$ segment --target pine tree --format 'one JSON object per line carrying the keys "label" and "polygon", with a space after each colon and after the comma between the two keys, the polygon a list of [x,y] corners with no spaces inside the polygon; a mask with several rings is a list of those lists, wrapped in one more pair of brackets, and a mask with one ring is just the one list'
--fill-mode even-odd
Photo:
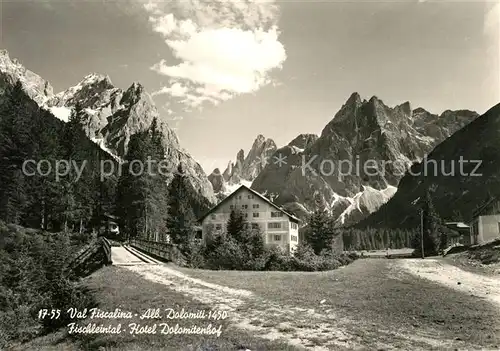
{"label": "pine tree", "polygon": [[69,226],[76,222],[78,223],[89,219],[92,208],[92,188],[93,184],[91,171],[87,168],[87,164],[89,157],[88,148],[90,147],[89,142],[83,129],[83,123],[85,118],[85,114],[81,105],[78,103],[72,112],[68,121],[63,127],[61,143],[63,156],[65,161],[72,163],[76,163],[79,167],[83,167],[82,175],[78,179],[76,173],[71,172],[60,180],[61,191],[58,211],[64,230],[68,230]]}
{"label": "pine tree", "polygon": [[[47,230],[49,219],[60,198],[60,185],[55,180],[55,176],[52,171],[48,176],[40,176],[37,171],[34,175],[26,178],[29,184],[28,192],[29,196],[25,219],[25,226]],[[60,142],[63,125],[49,111],[40,110],[33,115],[31,120],[33,133],[33,153],[31,157],[34,161],[45,160],[53,161],[62,158]],[[29,172],[34,171],[34,167],[29,166]]]}
{"label": "pine tree", "polygon": [[384,243],[386,248],[392,248],[392,242],[391,238],[390,231],[389,229],[385,229],[384,232],[384,236],[385,238]]}
{"label": "pine tree", "polygon": [[[82,129],[82,123],[85,113],[79,105],[66,124],[61,122],[48,111],[42,109],[24,92],[22,84],[18,82],[13,89],[7,90],[0,107],[0,218],[26,226],[48,230],[72,229],[75,221],[82,222],[90,216],[94,201],[94,184],[91,173],[85,167],[83,176],[76,182],[75,173],[57,180],[53,169],[46,175],[41,175],[36,172],[32,164],[27,167],[28,174],[22,169],[24,161],[31,160],[37,162],[41,160],[48,161],[52,167],[56,160],[68,160],[93,161],[93,170],[97,169],[98,162],[89,152],[98,149],[86,136]],[[112,180],[109,189],[115,188]],[[105,195],[109,201],[109,196]]]}
{"label": "pine tree", "polygon": [[227,235],[233,238],[238,241],[241,241],[243,233],[246,228],[248,224],[245,219],[242,213],[239,211],[232,210],[228,221],[226,227],[226,231]]}
{"label": "pine tree", "polygon": [[33,113],[33,107],[29,106],[21,83],[18,81],[10,93],[5,103],[0,104],[0,189],[0,218],[13,223],[20,223],[25,212],[25,208],[27,204],[27,192],[24,174],[22,171],[22,164],[32,153],[33,148],[30,120]]}
{"label": "pine tree", "polygon": [[[165,235],[167,225],[166,221],[167,197],[168,189],[165,177],[159,172],[158,165],[164,159],[165,155],[161,142],[161,135],[157,129],[156,118],[150,128],[146,131],[134,134],[131,138],[121,176],[118,182],[117,197],[117,208],[120,219],[120,224],[124,231],[130,237],[140,237],[150,240],[158,240]],[[152,166],[148,169],[147,164]]]}
{"label": "pine tree", "polygon": [[[438,236],[438,230],[439,218],[435,210],[430,193],[431,192],[427,191],[422,211],[423,211],[423,237],[424,255],[429,256],[436,255],[438,251],[439,240]],[[420,233],[414,236],[413,245],[415,249],[415,254],[420,255],[421,253],[421,242]]]}
{"label": "pine tree", "polygon": [[334,236],[333,223],[331,218],[326,211],[317,209],[309,218],[307,234],[306,235],[306,239],[307,243],[311,246],[315,253],[318,254],[324,249],[330,249],[331,247]]}
{"label": "pine tree", "polygon": [[168,210],[167,227],[173,243],[181,246],[181,249],[187,249],[195,236],[194,227],[196,221],[193,210],[191,207],[189,199],[190,194],[188,189],[186,175],[181,164],[179,164],[176,172],[168,190],[169,199],[168,204]]}
{"label": "pine tree", "polygon": [[443,229],[445,228],[441,228],[439,238],[439,251],[442,252],[448,247],[448,236],[446,230]]}

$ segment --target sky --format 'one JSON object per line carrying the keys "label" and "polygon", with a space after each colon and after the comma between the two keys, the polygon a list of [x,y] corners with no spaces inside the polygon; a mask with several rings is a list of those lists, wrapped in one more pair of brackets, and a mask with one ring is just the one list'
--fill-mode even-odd
{"label": "sky", "polygon": [[117,0],[0,1],[0,48],[7,49],[11,56],[50,82],[56,92],[77,84],[85,75],[94,72],[107,74],[116,86],[125,89],[135,81],[140,82],[152,94],[163,119],[176,131],[182,144],[209,174],[216,166],[223,169],[241,148],[247,153],[258,133],[273,139],[280,148],[301,133],[320,133],[351,94],[356,91],[366,100],[375,95],[391,107],[409,100],[413,108],[421,107],[438,114],[448,109],[469,109],[482,113],[500,101],[500,3],[491,1],[332,1],[214,0],[210,1],[188,0],[155,1]]}

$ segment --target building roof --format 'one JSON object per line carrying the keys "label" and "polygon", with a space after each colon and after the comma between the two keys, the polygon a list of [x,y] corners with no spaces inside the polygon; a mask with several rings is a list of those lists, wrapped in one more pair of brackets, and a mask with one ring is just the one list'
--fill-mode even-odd
{"label": "building roof", "polygon": [[206,213],[201,217],[199,219],[200,222],[204,219],[210,214],[218,208],[224,203],[231,198],[239,191],[242,189],[245,189],[263,200],[281,212],[282,212],[294,221],[298,222],[301,220],[285,210],[281,207],[277,205],[272,202],[267,198],[261,194],[250,188],[244,185],[242,185],[216,205],[213,207]]}
{"label": "building roof", "polygon": [[498,205],[498,201],[496,197],[490,197],[486,202],[475,210],[472,215],[474,219],[484,214],[486,213],[484,212],[490,212],[493,207]]}
{"label": "building roof", "polygon": [[117,220],[119,219],[119,217],[114,215],[112,215],[108,213],[103,213],[102,216],[103,217],[110,219]]}
{"label": "building roof", "polygon": [[470,226],[462,222],[446,222],[445,225],[453,226],[457,228],[470,228]]}

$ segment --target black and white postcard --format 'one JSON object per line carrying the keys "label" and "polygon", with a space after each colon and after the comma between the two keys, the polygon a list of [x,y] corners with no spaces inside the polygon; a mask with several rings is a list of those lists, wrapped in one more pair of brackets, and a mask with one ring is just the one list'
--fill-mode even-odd
{"label": "black and white postcard", "polygon": [[491,0],[0,0],[0,350],[131,350],[206,351],[357,350],[500,350],[500,1]]}

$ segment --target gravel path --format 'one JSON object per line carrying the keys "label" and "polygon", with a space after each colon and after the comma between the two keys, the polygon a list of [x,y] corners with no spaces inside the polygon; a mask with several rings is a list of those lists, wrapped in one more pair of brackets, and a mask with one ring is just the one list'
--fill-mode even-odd
{"label": "gravel path", "polygon": [[[195,278],[164,265],[127,265],[126,268],[151,281],[162,284],[173,290],[210,306],[215,310],[224,310],[228,312],[233,327],[248,331],[262,338],[270,340],[281,339],[300,349],[319,350],[350,350],[381,349],[387,350],[402,349],[422,350],[437,349],[453,349],[457,347],[466,347],[462,342],[444,339],[430,333],[405,330],[387,330],[383,324],[376,327],[366,321],[354,320],[350,316],[339,313],[322,305],[315,309],[308,309],[264,299],[248,290],[230,288]],[[391,264],[395,263],[403,269],[423,273],[429,271],[431,266],[435,269],[439,266],[429,260],[424,264],[425,270],[420,261],[397,260],[400,262],[386,261]],[[445,269],[452,269],[451,265]],[[436,278],[441,273],[436,273]]]}
{"label": "gravel path", "polygon": [[419,277],[436,282],[450,288],[482,298],[487,299],[492,302],[500,308],[500,278],[490,277],[465,271],[452,265],[446,263],[439,259],[408,259],[399,261],[401,269]]}

